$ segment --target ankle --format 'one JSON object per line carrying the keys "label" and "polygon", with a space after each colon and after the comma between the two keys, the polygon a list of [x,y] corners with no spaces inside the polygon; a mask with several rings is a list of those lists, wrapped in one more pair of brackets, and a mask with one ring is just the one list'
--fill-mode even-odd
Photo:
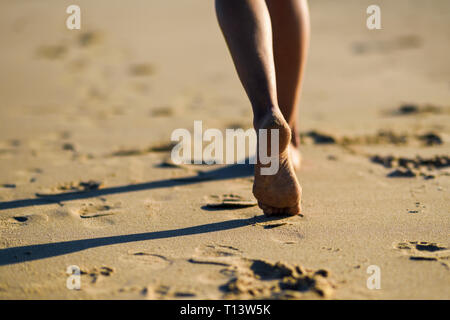
{"label": "ankle", "polygon": [[256,131],[257,135],[259,135],[259,129],[268,129],[270,133],[272,129],[278,130],[278,137],[279,145],[278,149],[280,153],[287,152],[287,148],[291,140],[292,133],[288,123],[284,118],[280,110],[272,109],[259,117],[254,119],[254,127]]}
{"label": "ankle", "polygon": [[284,123],[285,121],[280,110],[277,106],[269,106],[271,107],[263,108],[259,108],[254,112],[253,125],[256,131],[257,130],[263,128],[264,128],[268,121],[270,121],[275,118],[282,120]]}

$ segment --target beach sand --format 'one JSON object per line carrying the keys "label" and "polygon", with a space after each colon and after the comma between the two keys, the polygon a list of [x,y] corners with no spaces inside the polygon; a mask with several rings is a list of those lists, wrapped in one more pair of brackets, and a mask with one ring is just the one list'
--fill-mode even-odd
{"label": "beach sand", "polygon": [[[0,169],[0,299],[236,299],[269,298],[296,299],[450,299],[449,185],[450,117],[450,2],[446,0],[423,1],[417,0],[377,1],[382,10],[382,31],[366,29],[366,10],[371,0],[311,1],[312,38],[299,116],[302,141],[303,166],[298,174],[303,190],[303,216],[266,219],[257,206],[209,206],[227,197],[252,202],[252,167],[243,165],[174,165],[169,161],[172,131],[177,128],[193,129],[194,120],[202,120],[204,128],[251,128],[252,118],[250,105],[241,86],[215,18],[213,1],[178,0],[176,6],[170,1],[76,1],[81,8],[81,30],[69,30],[64,26],[70,1],[2,1],[0,16]],[[78,266],[81,271],[81,290],[69,290],[66,285],[68,266]],[[379,266],[381,289],[368,289],[369,266]]]}

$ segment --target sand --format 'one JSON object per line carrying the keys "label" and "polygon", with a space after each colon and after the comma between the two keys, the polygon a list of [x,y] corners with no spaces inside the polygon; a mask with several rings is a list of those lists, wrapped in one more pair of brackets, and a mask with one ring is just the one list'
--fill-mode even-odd
{"label": "sand", "polygon": [[[241,87],[215,19],[212,1],[178,0],[176,7],[171,1],[78,1],[82,11],[81,31],[65,29],[67,1],[2,1],[0,32],[3,45],[0,54],[0,299],[235,299],[262,298],[303,299],[450,299],[449,187],[450,105],[450,3],[446,0],[377,1],[382,9],[382,30],[369,31],[365,25],[365,10],[372,1],[311,1],[312,39],[299,118],[302,138],[303,167],[298,174],[303,190],[303,217],[267,219],[253,203],[251,167],[240,165],[176,165],[170,162],[171,132],[177,128],[193,129],[193,120],[202,120],[204,128],[251,128],[250,106]],[[81,290],[68,290],[66,268],[74,265],[81,269]],[[379,266],[381,289],[367,288],[368,267]],[[240,204],[216,205],[230,196]]]}

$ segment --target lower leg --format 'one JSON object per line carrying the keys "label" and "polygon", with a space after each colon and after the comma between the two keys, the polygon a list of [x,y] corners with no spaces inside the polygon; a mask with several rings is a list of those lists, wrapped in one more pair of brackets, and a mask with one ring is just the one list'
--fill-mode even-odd
{"label": "lower leg", "polygon": [[266,113],[274,109],[278,109],[278,105],[272,39],[272,32],[270,18],[265,2],[260,0],[216,0],[216,10],[218,21],[233,59],[238,75],[248,96],[252,106],[254,115],[254,122],[258,122]]}
{"label": "lower leg", "polygon": [[300,97],[309,41],[309,34],[310,30],[308,5],[306,0],[266,0],[272,23],[274,59],[275,64],[277,93],[278,103],[281,110],[292,131],[292,137],[291,142],[297,148],[299,144],[298,127],[298,108]]}
{"label": "lower leg", "polygon": [[[287,152],[291,137],[291,131],[278,106],[272,36],[270,17],[266,3],[261,0],[216,0],[216,8],[218,20],[234,62],[236,69],[253,108],[255,129],[279,129],[279,169],[274,175],[262,175],[259,170],[263,165],[258,161],[255,167],[255,178],[253,188],[253,192],[265,214],[280,214],[285,213],[294,215],[300,213],[300,204],[301,190]],[[258,138],[258,149],[260,141]]]}

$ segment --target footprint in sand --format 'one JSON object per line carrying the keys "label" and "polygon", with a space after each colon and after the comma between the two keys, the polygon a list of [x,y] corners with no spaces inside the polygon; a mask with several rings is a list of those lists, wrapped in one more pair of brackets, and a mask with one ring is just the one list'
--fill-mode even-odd
{"label": "footprint in sand", "polygon": [[440,244],[432,242],[420,241],[406,241],[395,244],[394,246],[396,249],[401,250],[404,254],[408,255],[410,260],[415,261],[439,261],[442,265],[448,269],[450,269],[450,266],[448,261],[450,258],[450,250],[446,247]]}
{"label": "footprint in sand", "polygon": [[[230,277],[230,273],[229,269],[233,266],[239,263],[242,253],[241,249],[225,244],[211,244],[196,248],[193,256],[186,261],[192,264],[216,267],[216,268],[205,268],[203,272],[196,274],[196,281],[205,285],[217,287],[221,285]],[[218,272],[217,266],[221,268]]]}
{"label": "footprint in sand", "polygon": [[240,258],[241,258],[242,252],[241,250],[232,246],[221,244],[208,245],[196,248],[195,253],[192,257],[188,259],[189,263],[201,265],[212,265],[225,267],[229,267],[237,263]]}
{"label": "footprint in sand", "polygon": [[386,176],[391,177],[406,177],[410,178],[420,176],[427,180],[432,179],[440,175],[440,170],[448,168],[450,165],[450,157],[446,155],[436,155],[432,157],[426,158],[419,156],[413,158],[375,155],[370,158],[372,162],[383,165],[385,168],[394,169]]}
{"label": "footprint in sand", "polygon": [[447,248],[439,244],[435,243],[428,242],[422,241],[412,241],[408,242],[402,242],[398,243],[396,247],[399,249],[404,250],[415,250],[429,252],[434,252],[442,250],[446,250]]}
{"label": "footprint in sand", "polygon": [[187,261],[194,264],[204,264],[224,266],[230,266],[236,258],[240,256],[242,252],[237,248],[231,246],[225,245],[208,245],[196,248],[194,256]]}
{"label": "footprint in sand", "polygon": [[95,205],[92,203],[86,203],[88,204],[83,204],[82,208],[78,211],[80,218],[84,219],[88,219],[100,217],[113,215],[117,213],[116,209],[120,208],[121,207],[120,203],[112,204],[114,205],[106,204],[101,204]]}
{"label": "footprint in sand", "polygon": [[162,255],[158,254],[141,251],[136,251],[134,252],[130,252],[125,255],[123,255],[119,258],[121,261],[128,262],[134,265],[139,264],[145,266],[146,269],[150,268],[154,270],[158,269],[162,269],[166,268],[174,262],[172,260]]}
{"label": "footprint in sand", "polygon": [[[266,222],[255,224],[260,227],[266,230],[267,236],[273,241],[280,244],[287,245],[294,245],[298,243],[304,237],[302,231],[293,219],[295,218],[289,218],[292,222],[282,221],[276,222],[274,221],[270,222]],[[302,219],[298,217],[297,219]]]}
{"label": "footprint in sand", "polygon": [[284,225],[286,225],[289,223],[275,223],[273,224],[267,224],[262,227],[265,229],[272,229],[280,227]]}
{"label": "footprint in sand", "polygon": [[27,226],[31,224],[42,224],[47,222],[49,217],[45,214],[27,214],[25,215],[17,215],[10,217],[0,218],[0,228],[10,229],[22,227]]}
{"label": "footprint in sand", "polygon": [[121,148],[109,154],[110,157],[118,157],[137,156],[144,155],[148,153],[155,152],[170,152],[175,145],[175,144],[171,142],[167,143],[164,142],[160,142],[144,148]]}
{"label": "footprint in sand", "polygon": [[432,114],[437,115],[450,112],[449,108],[445,108],[440,106],[432,105],[433,104],[420,105],[413,103],[404,104],[393,110],[389,110],[384,112],[386,115],[401,116],[421,115]]}
{"label": "footprint in sand", "polygon": [[186,299],[195,297],[197,293],[195,293],[190,290],[176,289],[169,286],[159,284],[161,285],[150,285],[140,289],[140,295],[147,299],[153,300],[172,299]]}
{"label": "footprint in sand", "polygon": [[225,245],[219,244],[220,245],[216,245],[210,244],[212,245],[207,245],[203,247],[199,247],[195,249],[196,253],[201,256],[210,257],[221,257],[234,256],[242,252],[239,249],[232,246]]}
{"label": "footprint in sand", "polygon": [[81,207],[77,207],[69,210],[71,215],[80,218],[85,226],[93,228],[97,228],[104,227],[110,225],[114,225],[115,223],[113,216],[119,213],[118,209],[122,208],[121,207],[121,203],[119,202],[112,204],[108,203],[104,198],[100,203],[95,203],[91,202],[87,203],[83,203]]}
{"label": "footprint in sand", "polygon": [[207,204],[201,208],[209,211],[216,210],[228,210],[245,208],[257,206],[257,202],[253,199],[246,199],[238,195],[232,194],[225,194],[220,197],[216,196],[210,196],[215,199]]}
{"label": "footprint in sand", "polygon": [[198,279],[202,282],[207,284],[216,283],[218,279],[227,279],[224,284],[219,285],[219,290],[224,294],[222,298],[229,299],[293,299],[304,298],[307,293],[312,297],[318,297],[329,298],[333,296],[336,286],[329,276],[329,271],[321,269],[319,270],[310,270],[298,265],[289,265],[285,263],[279,262],[274,263],[262,260],[254,259],[249,259],[242,256],[242,251],[237,248],[226,245],[218,245],[214,244],[196,248],[196,255],[187,261],[191,263],[214,265],[222,267],[217,275],[209,274],[207,278],[203,275],[199,275]]}
{"label": "footprint in sand", "polygon": [[17,216],[13,217],[13,219],[19,222],[26,222],[28,219],[28,217],[24,216]]}
{"label": "footprint in sand", "polygon": [[91,284],[95,284],[105,277],[109,277],[114,273],[114,269],[110,267],[104,266],[98,268],[96,267],[90,270],[81,270],[81,276],[86,276],[90,278],[90,282]]}
{"label": "footprint in sand", "polygon": [[224,298],[239,299],[296,299],[308,297],[318,297],[329,298],[333,296],[336,286],[329,276],[329,271],[323,269],[317,270],[312,270],[306,269],[299,265],[291,265],[280,262],[273,263],[263,260],[243,259],[239,265],[233,266],[229,269],[231,278],[228,282],[221,286],[220,290],[224,292]]}
{"label": "footprint in sand", "polygon": [[60,194],[66,192],[70,193],[71,192],[85,192],[94,191],[99,189],[103,187],[103,182],[94,180],[89,180],[87,181],[80,181],[76,182],[72,181],[72,182],[58,184],[56,187],[44,189],[42,192],[36,193],[36,196],[41,197],[49,197]]}

